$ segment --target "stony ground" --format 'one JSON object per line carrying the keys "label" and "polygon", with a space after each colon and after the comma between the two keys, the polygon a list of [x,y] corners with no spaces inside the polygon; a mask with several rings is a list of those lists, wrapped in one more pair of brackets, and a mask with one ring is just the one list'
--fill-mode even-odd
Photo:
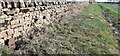
{"label": "stony ground", "polygon": [[[20,54],[33,53],[46,54],[44,53],[53,54],[81,54],[85,53],[106,54],[118,54],[118,43],[115,37],[117,37],[112,35],[114,34],[104,18],[105,18],[100,7],[96,4],[92,4],[90,5],[86,5],[82,11],[83,12],[79,12],[78,14],[74,14],[68,17],[63,17],[63,21],[62,19],[61,21],[52,23],[40,29],[39,29],[36,27],[35,26],[30,36],[26,37],[20,36],[20,39],[14,44],[16,44],[16,48],[14,50],[10,49],[6,46],[3,49],[3,53],[9,53]],[[77,13],[77,12],[79,11],[75,12]]]}

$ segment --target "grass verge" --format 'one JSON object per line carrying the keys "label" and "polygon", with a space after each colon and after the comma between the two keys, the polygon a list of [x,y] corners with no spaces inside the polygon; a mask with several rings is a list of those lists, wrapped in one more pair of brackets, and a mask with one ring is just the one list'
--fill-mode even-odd
{"label": "grass verge", "polygon": [[[59,35],[63,37],[63,36],[66,38],[62,39],[53,39],[57,42],[55,43],[59,42],[58,44],[62,42],[62,47],[66,47],[64,48],[56,47],[61,50],[61,49],[63,50],[58,53],[72,53],[76,52],[80,53],[84,53],[101,54],[105,54],[103,53],[110,54],[118,54],[118,44],[116,38],[115,40],[115,36],[113,36],[113,32],[112,31],[106,23],[104,17],[104,16],[101,11],[101,8],[97,5],[99,4],[92,4],[87,6],[86,6],[83,11],[83,12],[79,14],[76,16],[71,17],[70,19],[66,19],[60,22],[51,24],[47,27],[49,27],[48,30],[49,30],[48,34],[51,35],[55,35],[53,36]],[[54,38],[56,38],[55,36]]]}

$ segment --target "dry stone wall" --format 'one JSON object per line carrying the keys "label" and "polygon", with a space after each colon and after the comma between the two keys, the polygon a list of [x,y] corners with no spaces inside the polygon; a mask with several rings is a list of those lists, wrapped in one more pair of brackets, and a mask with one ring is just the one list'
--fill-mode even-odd
{"label": "dry stone wall", "polygon": [[11,40],[9,39],[14,38],[16,42],[17,37],[22,36],[29,36],[34,27],[40,28],[44,27],[44,26],[49,24],[55,21],[58,21],[62,18],[60,17],[67,16],[70,14],[71,9],[75,8],[73,7],[79,4],[79,5],[82,3],[59,3],[61,4],[57,3],[53,4],[55,3],[52,4],[51,5],[49,4],[43,5],[43,4],[35,6],[30,7],[16,8],[12,9],[14,8],[10,9],[12,8],[4,8],[0,9],[1,13],[0,18],[0,46],[1,44],[0,48],[1,47],[5,45],[5,41],[7,40]]}

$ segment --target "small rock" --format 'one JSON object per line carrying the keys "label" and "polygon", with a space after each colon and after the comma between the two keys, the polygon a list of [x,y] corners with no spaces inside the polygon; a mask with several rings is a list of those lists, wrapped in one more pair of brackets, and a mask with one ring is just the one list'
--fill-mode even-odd
{"label": "small rock", "polygon": [[66,37],[62,35],[57,35],[56,38],[60,39],[64,39]]}
{"label": "small rock", "polygon": [[9,21],[13,19],[11,18],[7,18],[4,20],[8,20]]}
{"label": "small rock", "polygon": [[49,21],[45,19],[43,20],[46,25],[47,25],[51,22],[47,22]]}
{"label": "small rock", "polygon": [[13,29],[8,29],[7,34],[8,32],[8,36],[10,36],[14,33]]}
{"label": "small rock", "polygon": [[0,30],[5,30],[5,27],[1,27]]}
{"label": "small rock", "polygon": [[11,25],[15,25],[16,24],[16,20],[12,20],[14,21],[11,21]]}
{"label": "small rock", "polygon": [[1,14],[0,19],[4,19],[7,18],[7,15],[2,15]]}
{"label": "small rock", "polygon": [[12,8],[13,7],[9,4],[8,3],[8,8]]}
{"label": "small rock", "polygon": [[0,19],[0,23],[5,23],[5,20],[4,19]]}
{"label": "small rock", "polygon": [[0,31],[0,39],[6,37],[7,37],[6,31],[2,31],[1,33]]}
{"label": "small rock", "polygon": [[9,41],[9,48],[13,48],[14,50],[15,46],[15,42],[14,38],[10,38]]}
{"label": "small rock", "polygon": [[2,39],[0,39],[0,48],[2,48],[5,44],[4,45],[4,40]]}
{"label": "small rock", "polygon": [[22,23],[24,22],[24,19],[23,18],[19,19],[21,24]]}
{"label": "small rock", "polygon": [[110,23],[109,25],[111,26],[114,25]]}
{"label": "small rock", "polygon": [[14,10],[18,13],[20,10],[21,9],[17,8]]}
{"label": "small rock", "polygon": [[95,17],[90,17],[92,19]]}
{"label": "small rock", "polygon": [[15,31],[13,32],[15,32],[13,36],[13,37],[17,37],[21,35],[21,33],[20,33],[18,28],[17,28],[13,30]]}
{"label": "small rock", "polygon": [[115,34],[118,34],[117,30],[116,32],[115,30]]}
{"label": "small rock", "polygon": [[2,9],[2,11],[11,11],[7,8],[3,8],[5,9]]}

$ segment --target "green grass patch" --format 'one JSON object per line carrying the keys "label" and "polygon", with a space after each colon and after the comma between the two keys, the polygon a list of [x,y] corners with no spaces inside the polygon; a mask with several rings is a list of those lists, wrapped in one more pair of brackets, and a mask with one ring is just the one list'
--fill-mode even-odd
{"label": "green grass patch", "polygon": [[120,14],[119,12],[120,10],[119,8],[115,8],[111,6],[103,5],[105,4],[99,4],[102,6],[110,10],[115,13],[119,13]]}
{"label": "green grass patch", "polygon": [[70,19],[66,19],[60,22],[51,24],[48,26],[48,30],[49,30],[48,34],[51,35],[61,35],[65,36],[64,40],[58,39],[56,39],[56,42],[60,42],[58,43],[64,42],[62,46],[66,48],[68,49],[62,49],[63,52],[64,50],[68,53],[74,53],[74,51],[77,52],[84,53],[105,54],[103,53],[112,54],[118,54],[118,50],[117,47],[118,49],[117,41],[113,35],[112,31],[104,21],[105,19],[104,20],[104,15],[102,14],[101,9],[98,5],[99,4],[91,4],[87,6],[86,6],[83,11],[79,15],[75,16],[74,17]]}
{"label": "green grass patch", "polygon": [[105,11],[106,14],[108,19],[110,19],[111,22],[119,31],[120,29],[119,30],[120,26],[118,25],[120,17],[119,15],[120,15],[119,11],[120,13],[120,9],[112,7],[113,6],[107,6],[103,4],[99,4],[101,7],[102,5],[102,11]]}

